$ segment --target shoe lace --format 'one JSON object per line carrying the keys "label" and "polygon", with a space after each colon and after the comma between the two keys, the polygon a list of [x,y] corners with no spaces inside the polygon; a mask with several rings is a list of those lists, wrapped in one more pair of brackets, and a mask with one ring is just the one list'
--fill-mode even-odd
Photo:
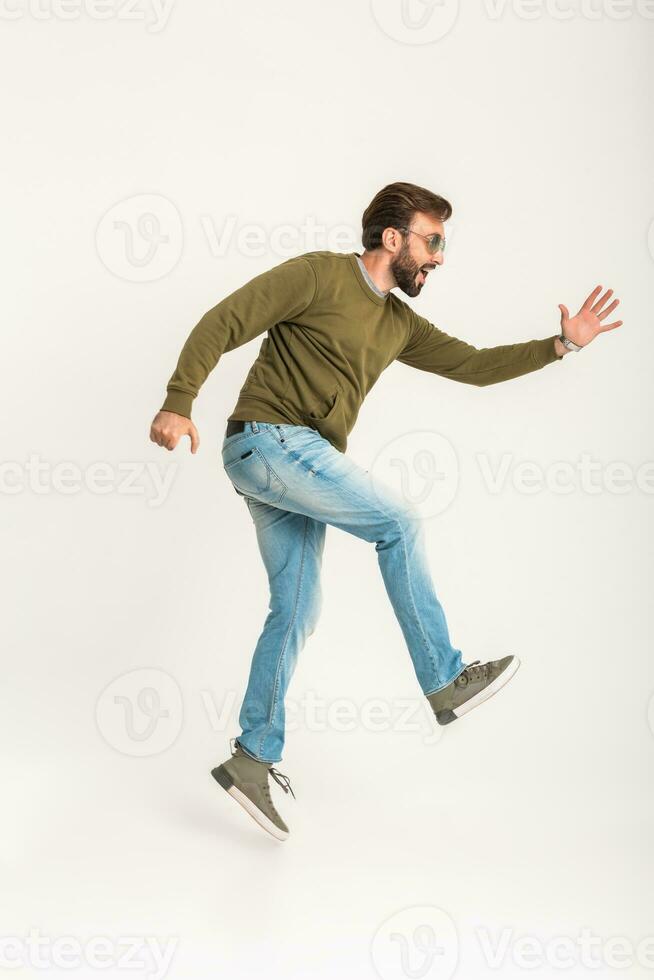
{"label": "shoe lace", "polygon": [[277,783],[281,786],[285,793],[291,792],[291,794],[295,800],[295,795],[292,789],[289,778],[285,775],[272,767],[268,770],[270,774]]}
{"label": "shoe lace", "polygon": [[[296,799],[294,792],[291,786],[289,777],[270,766],[268,771],[275,781],[281,786],[285,793],[290,792],[294,799]],[[270,794],[267,780],[265,781],[264,790],[269,803],[274,807]],[[233,755],[236,750],[236,737],[230,739],[230,748]]]}
{"label": "shoe lace", "polygon": [[467,684],[470,681],[484,680],[488,670],[488,664],[476,660],[467,665],[461,675],[455,679],[455,683],[459,686]]}

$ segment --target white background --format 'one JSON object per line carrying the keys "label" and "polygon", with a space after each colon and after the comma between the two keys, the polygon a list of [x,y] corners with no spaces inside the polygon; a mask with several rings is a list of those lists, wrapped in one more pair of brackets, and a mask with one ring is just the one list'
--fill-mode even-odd
{"label": "white background", "polygon": [[[56,939],[106,937],[114,953],[106,970],[82,963],[76,977],[156,975],[116,965],[122,936],[175,940],[170,978],[502,977],[650,975],[636,944],[652,936],[653,674],[651,660],[652,403],[653,139],[651,120],[653,5],[605,2],[424,4],[397,0],[215,4],[176,0],[172,6],[2,0],[3,207],[2,508],[4,517],[1,837],[2,937],[16,937],[8,958],[28,964],[8,976],[70,976],[51,951]],[[454,447],[456,492],[448,506],[424,515],[435,582],[455,642],[468,662],[517,652],[524,664],[506,691],[458,724],[438,731],[427,713],[371,547],[332,528],[326,534],[323,617],[302,656],[288,697],[300,706],[279,768],[290,777],[298,801],[272,788],[293,833],[283,845],[270,839],[216,786],[208,771],[228,755],[251,655],[267,610],[267,587],[250,518],[219,465],[224,426],[260,339],[222,358],[194,404],[202,445],[193,457],[187,440],[172,454],[149,443],[148,431],[183,342],[200,315],[239,285],[289,256],[318,247],[360,251],[360,216],[373,194],[392,180],[411,180],[449,198],[454,208],[445,263],[412,304],[441,328],[480,347],[550,336],[559,330],[559,302],[574,312],[596,284],[614,288],[624,325],[538,372],[484,390],[393,364],[362,407],[347,453],[368,469],[391,442],[400,456],[422,429]],[[442,951],[429,959],[414,929],[431,923]],[[47,971],[29,963],[29,929],[39,931]],[[569,493],[546,482],[554,463],[570,465]],[[493,493],[479,458],[495,471],[506,453],[507,478]],[[516,467],[533,462],[544,479],[529,493]],[[566,970],[547,943],[559,935],[574,952]],[[496,967],[484,953],[483,933],[507,946]],[[323,722],[314,723],[300,705],[309,693],[323,705]],[[577,471],[583,455],[596,462],[593,493]],[[586,965],[578,940],[589,929],[598,970]],[[374,698],[389,717],[374,730],[367,713]],[[541,953],[524,957],[520,936],[541,942]],[[258,228],[260,248],[239,237],[248,225]],[[621,493],[613,479],[615,463],[625,463]],[[307,222],[323,226],[322,238],[308,238]],[[170,483],[158,500],[153,473]],[[288,225],[285,251],[276,236]]]}

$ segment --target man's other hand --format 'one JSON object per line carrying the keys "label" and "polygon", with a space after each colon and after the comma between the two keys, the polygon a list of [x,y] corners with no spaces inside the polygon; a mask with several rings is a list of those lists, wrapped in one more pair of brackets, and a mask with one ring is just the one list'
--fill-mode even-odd
{"label": "man's other hand", "polygon": [[159,411],[152,422],[150,433],[150,440],[169,450],[174,449],[182,436],[189,435],[191,442],[191,452],[195,454],[199,446],[199,434],[193,422],[188,418],[169,411]]}
{"label": "man's other hand", "polygon": [[601,285],[596,287],[586,299],[576,316],[570,317],[569,311],[565,305],[559,304],[561,315],[561,329],[565,337],[582,347],[587,346],[598,334],[617,328],[624,322],[620,319],[603,325],[602,321],[619,305],[619,299],[614,299],[608,306],[604,306],[614,292],[611,288],[606,291],[598,298],[603,288]]}

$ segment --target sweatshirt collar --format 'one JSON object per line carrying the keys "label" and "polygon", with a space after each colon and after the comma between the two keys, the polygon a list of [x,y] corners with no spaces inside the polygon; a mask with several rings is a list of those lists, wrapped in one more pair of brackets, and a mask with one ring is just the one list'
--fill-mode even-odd
{"label": "sweatshirt collar", "polygon": [[384,306],[390,293],[390,291],[383,297],[373,290],[367,281],[359,263],[360,255],[356,252],[348,253],[348,258],[359,283],[366,296],[379,306]]}

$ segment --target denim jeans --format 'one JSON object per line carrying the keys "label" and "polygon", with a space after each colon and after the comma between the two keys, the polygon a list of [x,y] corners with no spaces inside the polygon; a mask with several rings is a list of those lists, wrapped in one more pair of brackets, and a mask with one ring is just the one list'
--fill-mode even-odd
{"label": "denim jeans", "polygon": [[391,488],[378,486],[371,476],[309,426],[246,421],[244,430],[223,438],[222,464],[236,491],[244,498],[253,521],[270,588],[269,611],[254,651],[247,688],[238,719],[242,732],[237,739],[244,751],[260,760],[273,763],[281,761],[285,732],[285,696],[301,650],[318,622],[321,606],[320,572],[327,524],[336,527],[374,544],[385,588],[402,631],[421,690],[427,695],[446,686],[464,670],[461,652],[450,644],[446,619],[432,583],[422,521],[417,511]]}

